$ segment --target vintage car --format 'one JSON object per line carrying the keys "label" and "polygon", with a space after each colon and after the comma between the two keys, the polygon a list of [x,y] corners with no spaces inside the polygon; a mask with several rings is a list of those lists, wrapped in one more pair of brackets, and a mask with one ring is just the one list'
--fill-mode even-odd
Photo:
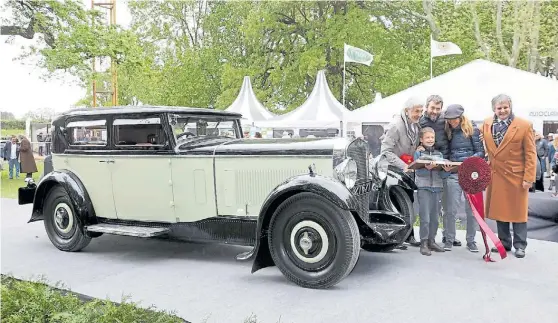
{"label": "vintage car", "polygon": [[410,233],[414,182],[405,174],[368,158],[367,143],[361,139],[331,138],[243,139],[239,114],[209,109],[141,106],[70,110],[53,120],[52,165],[38,182],[29,181],[26,187],[19,188],[19,204],[33,204],[30,222],[43,220],[46,232],[53,245],[62,251],[78,251],[86,247],[92,239],[106,233],[149,238],[153,237],[252,246],[251,251],[238,255],[237,260],[253,260],[252,272],[274,265],[292,282],[307,288],[326,288],[336,284],[350,273],[358,260],[360,250],[387,251],[401,245]]}

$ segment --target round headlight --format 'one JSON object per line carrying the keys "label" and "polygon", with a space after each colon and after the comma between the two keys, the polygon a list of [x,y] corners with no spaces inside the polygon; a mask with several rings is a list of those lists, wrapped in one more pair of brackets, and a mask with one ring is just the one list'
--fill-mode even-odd
{"label": "round headlight", "polygon": [[344,183],[347,188],[350,189],[356,184],[357,176],[357,166],[356,162],[352,159],[348,158],[335,167],[335,174],[337,179]]}
{"label": "round headlight", "polygon": [[388,169],[389,164],[386,157],[384,155],[380,155],[375,158],[374,167],[376,176],[381,180],[385,179],[387,177]]}

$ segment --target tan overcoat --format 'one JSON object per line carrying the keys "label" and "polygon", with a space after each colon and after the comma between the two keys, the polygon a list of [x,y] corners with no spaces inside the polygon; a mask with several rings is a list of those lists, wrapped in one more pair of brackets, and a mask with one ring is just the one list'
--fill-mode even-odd
{"label": "tan overcoat", "polygon": [[29,140],[24,137],[21,141],[20,151],[21,173],[34,173],[38,171],[34,157],[31,144]]}
{"label": "tan overcoat", "polygon": [[522,186],[523,181],[534,182],[536,175],[537,156],[532,124],[527,120],[517,117],[511,123],[499,147],[496,147],[492,134],[493,117],[485,119],[482,129],[486,148],[492,172],[492,180],[486,191],[485,211],[487,218],[504,222],[527,222],[528,214],[528,195],[529,189]]}

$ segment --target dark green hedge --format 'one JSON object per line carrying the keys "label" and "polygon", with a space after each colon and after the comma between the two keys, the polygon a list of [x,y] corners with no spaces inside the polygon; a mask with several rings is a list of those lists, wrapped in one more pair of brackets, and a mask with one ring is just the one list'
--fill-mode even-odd
{"label": "dark green hedge", "polygon": [[1,120],[1,128],[4,129],[8,130],[15,129],[24,129],[26,128],[26,124],[25,120]]}

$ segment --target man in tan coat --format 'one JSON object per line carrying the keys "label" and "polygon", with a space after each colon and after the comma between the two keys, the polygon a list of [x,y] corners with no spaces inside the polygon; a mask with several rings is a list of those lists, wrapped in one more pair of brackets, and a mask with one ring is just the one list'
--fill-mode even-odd
{"label": "man in tan coat", "polygon": [[516,250],[515,254],[519,259],[524,257],[527,244],[528,192],[535,180],[536,174],[537,156],[535,142],[531,123],[527,120],[514,116],[512,109],[512,101],[510,97],[504,94],[500,94],[492,99],[492,108],[494,112],[494,116],[486,119],[483,125],[482,132],[485,143],[487,156],[492,170],[492,180],[487,189],[487,198],[485,207],[486,217],[497,221],[498,236],[507,251],[511,251],[512,241],[510,230],[510,222],[513,226],[513,245]]}

